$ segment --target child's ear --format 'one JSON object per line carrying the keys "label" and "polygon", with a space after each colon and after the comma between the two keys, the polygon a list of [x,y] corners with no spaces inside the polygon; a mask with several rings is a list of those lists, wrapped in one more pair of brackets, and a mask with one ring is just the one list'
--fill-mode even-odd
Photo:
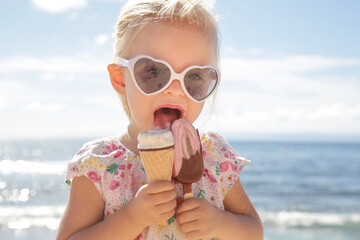
{"label": "child's ear", "polygon": [[110,76],[110,79],[112,86],[117,93],[121,95],[126,95],[125,86],[125,80],[122,68],[113,63],[107,66],[108,71]]}

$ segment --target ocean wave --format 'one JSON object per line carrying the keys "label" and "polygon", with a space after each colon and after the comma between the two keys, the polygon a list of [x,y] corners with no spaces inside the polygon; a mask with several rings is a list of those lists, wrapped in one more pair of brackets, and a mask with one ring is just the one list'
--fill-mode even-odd
{"label": "ocean wave", "polygon": [[[327,227],[331,228],[338,227],[342,229],[347,228],[354,228],[359,229],[360,225],[360,213],[353,213],[349,214],[341,213],[330,213],[308,212],[290,211],[270,212],[260,211],[259,214],[263,222],[265,229],[266,227],[285,228],[312,228]],[[55,230],[59,227],[60,220],[66,206],[57,206],[45,205],[43,206],[26,206],[18,207],[12,206],[0,207],[0,228],[20,230],[23,230],[31,228],[46,228],[51,230]]]}
{"label": "ocean wave", "polygon": [[35,161],[15,160],[0,160],[0,174],[8,175],[13,174],[18,174],[51,175],[65,175],[67,165],[68,161]]}
{"label": "ocean wave", "polygon": [[274,225],[280,227],[339,227],[360,228],[360,213],[348,213],[350,214],[342,213],[330,213],[310,212],[290,211],[268,212],[261,212],[260,210],[259,214],[265,226],[266,225]]}
{"label": "ocean wave", "polygon": [[57,230],[60,220],[61,216],[64,212],[65,206],[27,206],[25,207],[0,207],[0,228],[4,228],[20,230],[35,227],[44,227],[53,230]]}

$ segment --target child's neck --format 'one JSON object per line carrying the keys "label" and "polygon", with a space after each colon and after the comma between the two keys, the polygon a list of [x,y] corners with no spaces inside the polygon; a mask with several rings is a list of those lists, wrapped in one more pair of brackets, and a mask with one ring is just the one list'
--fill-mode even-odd
{"label": "child's neck", "polygon": [[137,136],[138,134],[133,128],[130,124],[125,132],[121,134],[120,139],[121,144],[126,148],[132,152],[138,155],[139,153],[137,146],[138,144]]}

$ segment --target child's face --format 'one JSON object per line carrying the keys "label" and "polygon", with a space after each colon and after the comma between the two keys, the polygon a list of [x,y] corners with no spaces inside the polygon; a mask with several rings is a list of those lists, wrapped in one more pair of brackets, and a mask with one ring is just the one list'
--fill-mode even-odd
{"label": "child's face", "polygon": [[[170,25],[165,23],[150,23],[144,28],[134,40],[132,44],[133,48],[129,59],[142,54],[151,56],[157,59],[165,60],[173,67],[174,71],[179,73],[189,66],[194,65],[203,65],[214,64],[214,47],[208,36],[191,25],[186,24],[179,26]],[[200,103],[195,102],[186,96],[182,89],[178,80],[173,81],[171,85],[166,89],[158,94],[147,96],[141,93],[135,86],[128,69],[124,67],[125,73],[125,85],[126,95],[131,114],[131,119],[130,126],[137,132],[153,129],[158,125],[162,128],[166,127],[165,122],[172,122],[175,115],[168,115],[163,111],[155,113],[159,108],[166,107],[179,109],[182,117],[192,122],[196,120],[203,108],[204,102]]]}

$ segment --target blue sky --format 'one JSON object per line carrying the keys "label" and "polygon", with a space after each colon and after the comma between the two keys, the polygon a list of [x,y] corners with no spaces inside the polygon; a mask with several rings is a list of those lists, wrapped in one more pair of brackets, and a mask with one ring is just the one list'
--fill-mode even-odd
{"label": "blue sky", "polygon": [[[232,139],[298,139],[315,137],[345,140],[360,139],[360,14],[360,2],[355,0],[336,1],[332,0],[302,1],[270,0],[236,1],[222,0],[215,3],[215,10],[218,14],[221,34],[221,60],[222,82],[218,92],[215,113],[209,116],[207,108],[195,124],[200,129],[217,131]],[[106,65],[112,61],[112,32],[123,1],[109,0],[30,0],[26,1],[7,1],[1,4],[0,14],[0,139],[25,138],[82,137],[98,137],[118,134],[126,127],[127,121],[117,97],[108,80]]]}

